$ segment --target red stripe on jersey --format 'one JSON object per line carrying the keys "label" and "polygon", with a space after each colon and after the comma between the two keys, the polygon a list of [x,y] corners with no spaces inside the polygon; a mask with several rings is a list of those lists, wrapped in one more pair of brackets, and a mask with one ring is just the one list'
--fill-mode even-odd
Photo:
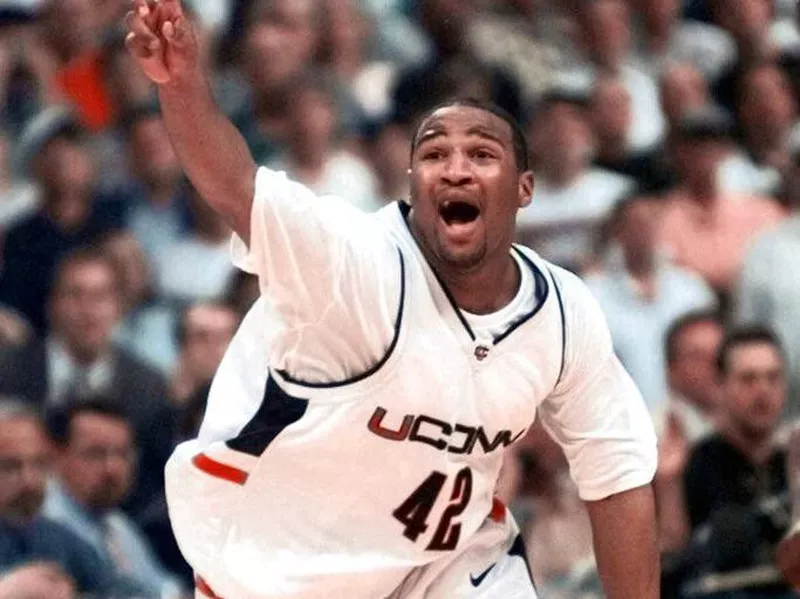
{"label": "red stripe on jersey", "polygon": [[501,523],[505,521],[506,513],[506,507],[501,500],[494,496],[492,507],[488,517],[495,522]]}
{"label": "red stripe on jersey", "polygon": [[216,595],[210,587],[199,575],[195,575],[195,584],[197,591],[205,595],[211,599],[222,599],[220,596]]}
{"label": "red stripe on jersey", "polygon": [[192,460],[193,465],[200,470],[212,476],[240,485],[244,485],[248,478],[248,473],[239,469],[216,461],[209,457],[203,453],[198,453]]}

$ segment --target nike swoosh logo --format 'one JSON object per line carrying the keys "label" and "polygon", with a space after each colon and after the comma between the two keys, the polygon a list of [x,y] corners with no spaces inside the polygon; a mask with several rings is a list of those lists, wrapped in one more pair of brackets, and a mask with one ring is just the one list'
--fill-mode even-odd
{"label": "nike swoosh logo", "polygon": [[470,575],[470,580],[473,587],[478,587],[482,583],[485,578],[496,565],[496,563],[490,566],[483,572],[479,575],[477,577]]}

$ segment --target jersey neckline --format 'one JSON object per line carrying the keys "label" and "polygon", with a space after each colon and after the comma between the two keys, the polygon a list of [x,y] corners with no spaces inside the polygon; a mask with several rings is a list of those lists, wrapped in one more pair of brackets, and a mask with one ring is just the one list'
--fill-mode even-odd
{"label": "jersey neckline", "polygon": [[[396,213],[402,223],[400,231],[404,233],[406,240],[418,257],[428,278],[436,281],[437,285],[432,287],[432,291],[441,293],[446,299],[448,304],[472,342],[479,341],[461,309],[456,302],[447,286],[427,261],[412,233],[408,218],[412,206],[400,199],[396,203],[397,209]],[[492,337],[491,344],[495,346],[536,315],[544,305],[549,296],[550,286],[547,278],[542,271],[526,253],[521,247],[514,243],[512,250],[519,259],[520,268],[527,267],[533,275],[534,293],[534,302],[529,311],[500,334]]]}

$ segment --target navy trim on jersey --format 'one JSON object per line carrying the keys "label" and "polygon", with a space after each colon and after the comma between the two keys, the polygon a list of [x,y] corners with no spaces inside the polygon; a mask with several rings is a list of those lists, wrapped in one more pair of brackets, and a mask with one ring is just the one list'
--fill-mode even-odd
{"label": "navy trim on jersey", "polygon": [[[506,331],[493,339],[493,345],[496,345],[507,337],[516,329],[538,313],[544,304],[549,294],[549,287],[547,279],[535,263],[528,258],[520,249],[513,245],[512,248],[532,271],[535,281],[535,306],[519,320],[511,325]],[[428,263],[428,268],[436,279],[442,291],[462,325],[472,341],[476,341],[476,336],[470,326],[447,286]],[[399,201],[398,206],[404,222],[413,238],[413,233],[407,218],[412,207],[405,202]]]}
{"label": "navy trim on jersey", "polygon": [[556,383],[556,387],[559,384],[562,378],[565,367],[566,349],[566,318],[560,287],[557,282],[554,273],[550,269],[550,274],[553,280],[554,285],[559,306],[562,328],[562,342],[561,365]]}
{"label": "navy trim on jersey", "polygon": [[496,345],[511,334],[516,329],[536,315],[544,305],[549,295],[549,287],[547,279],[539,268],[517,247],[513,246],[512,248],[522,260],[531,270],[533,274],[535,282],[535,304],[531,311],[514,323],[503,333],[494,339],[493,344]]}
{"label": "navy trim on jersey", "polygon": [[522,536],[518,534],[507,553],[511,556],[516,556],[521,557],[524,561],[528,571],[532,585],[536,588],[535,582],[528,558],[523,538]]}
{"label": "navy trim on jersey", "polygon": [[403,317],[405,301],[406,280],[405,271],[405,261],[401,250],[398,247],[398,252],[400,264],[400,269],[401,285],[398,309],[394,327],[394,336],[384,356],[373,366],[364,372],[353,376],[342,381],[326,382],[308,382],[297,379],[284,370],[277,371],[285,380],[291,383],[310,388],[319,389],[340,387],[355,383],[365,379],[375,374],[388,360],[391,356],[397,344],[399,338]]}
{"label": "navy trim on jersey", "polygon": [[277,383],[272,376],[268,377],[262,402],[257,412],[236,437],[227,441],[226,444],[230,449],[259,457],[282,431],[302,418],[306,411],[308,404],[308,400],[292,396],[285,392]]}

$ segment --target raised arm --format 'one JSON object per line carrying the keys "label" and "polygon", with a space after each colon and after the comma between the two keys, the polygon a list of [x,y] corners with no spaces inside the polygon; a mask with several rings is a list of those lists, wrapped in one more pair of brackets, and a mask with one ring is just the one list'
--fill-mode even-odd
{"label": "raised arm", "polygon": [[273,346],[269,364],[307,382],[335,382],[366,371],[383,357],[394,336],[402,288],[402,270],[398,248],[378,222],[342,199],[320,197],[283,174],[256,165],[241,135],[216,105],[199,54],[195,33],[178,0],[134,0],[134,9],[125,16],[130,31],[125,42],[145,74],[157,85],[166,127],[185,171],[200,195],[228,222],[239,238],[234,240],[234,261],[239,267],[258,276],[261,291],[280,317],[282,334]]}
{"label": "raised arm", "polygon": [[249,227],[256,169],[256,165],[242,136],[215,103],[200,55],[197,39],[190,20],[184,14],[179,0],[160,0],[156,3],[146,0],[135,0],[133,8],[125,17],[129,31],[125,44],[144,72],[157,86],[164,120],[173,144],[188,177],[203,197],[245,241],[249,241]]}

